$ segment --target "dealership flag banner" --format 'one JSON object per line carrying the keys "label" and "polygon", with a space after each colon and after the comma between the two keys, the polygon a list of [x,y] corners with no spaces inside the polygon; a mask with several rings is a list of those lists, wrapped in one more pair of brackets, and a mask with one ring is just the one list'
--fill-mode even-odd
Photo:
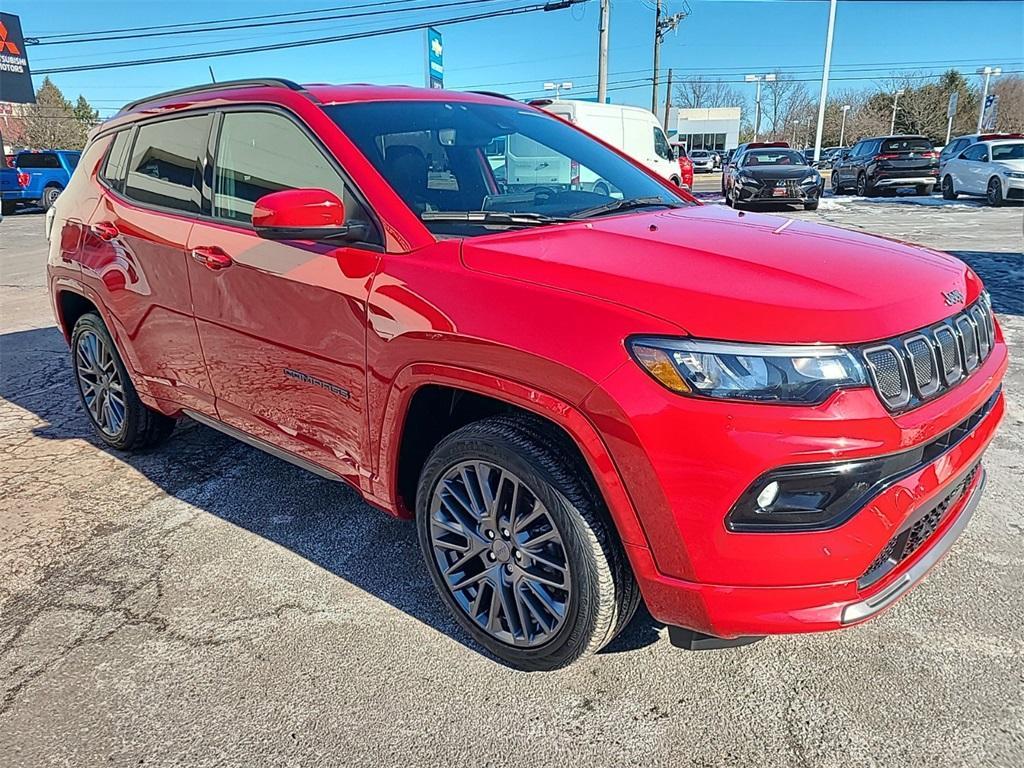
{"label": "dealership flag banner", "polygon": [[986,98],[984,108],[983,122],[982,129],[988,131],[994,130],[996,126],[998,113],[999,97],[997,94],[989,94]]}
{"label": "dealership flag banner", "polygon": [[0,102],[35,103],[35,96],[19,16],[0,12]]}

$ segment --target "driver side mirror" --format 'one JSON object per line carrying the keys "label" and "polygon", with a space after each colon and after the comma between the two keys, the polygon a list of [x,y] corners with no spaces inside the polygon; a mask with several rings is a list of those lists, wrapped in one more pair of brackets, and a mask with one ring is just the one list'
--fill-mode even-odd
{"label": "driver side mirror", "polygon": [[347,241],[361,240],[366,236],[366,225],[361,223],[346,224],[344,203],[334,193],[324,189],[309,188],[283,190],[262,196],[255,203],[252,215],[252,223],[258,235],[262,238],[272,240],[318,240],[341,239]]}

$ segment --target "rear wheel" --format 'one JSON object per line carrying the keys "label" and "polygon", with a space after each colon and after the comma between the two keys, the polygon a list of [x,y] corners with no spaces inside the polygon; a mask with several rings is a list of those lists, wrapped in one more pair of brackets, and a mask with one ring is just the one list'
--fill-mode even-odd
{"label": "rear wheel", "polygon": [[866,197],[871,197],[875,196],[876,192],[873,186],[868,180],[866,174],[862,173],[858,175],[856,186],[856,192],[857,196]]}
{"label": "rear wheel", "polygon": [[942,195],[945,200],[953,200],[957,199],[958,195],[951,176],[947,174],[942,180],[941,185]]}
{"label": "rear wheel", "polygon": [[53,206],[61,193],[61,189],[54,186],[48,186],[45,189],[42,197],[40,203],[44,210],[47,210]]}
{"label": "rear wheel", "polygon": [[930,185],[917,185],[915,189],[915,194],[918,196],[925,196],[930,195],[932,188]]}
{"label": "rear wheel", "polygon": [[997,177],[992,177],[988,183],[986,194],[986,198],[989,204],[994,207],[999,207],[1004,204],[1004,200],[1001,180]]}
{"label": "rear wheel", "polygon": [[148,408],[140,400],[111,337],[98,313],[85,313],[76,323],[72,336],[71,351],[77,389],[83,406],[98,437],[113,448],[121,450],[130,450],[148,447],[163,441],[171,434],[175,425],[175,420]]}
{"label": "rear wheel", "polygon": [[10,215],[15,211],[16,205],[14,201],[3,201],[0,204],[0,211],[4,215]]}
{"label": "rear wheel", "polygon": [[420,544],[433,582],[458,623],[493,654],[517,669],[548,670],[562,667],[610,642],[629,620],[639,603],[639,591],[597,492],[591,482],[549,427],[528,417],[502,416],[475,422],[452,433],[433,450],[421,474],[417,495],[417,526]]}

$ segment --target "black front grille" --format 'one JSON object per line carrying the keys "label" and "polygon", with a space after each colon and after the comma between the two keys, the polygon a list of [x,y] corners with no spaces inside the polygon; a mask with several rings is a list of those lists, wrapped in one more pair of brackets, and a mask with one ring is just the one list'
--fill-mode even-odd
{"label": "black front grille", "polygon": [[937,503],[894,536],[858,580],[858,588],[865,589],[878,581],[924,545],[936,531],[948,513],[963,497],[974,481],[980,469],[980,464],[975,464]]}
{"label": "black front grille", "polygon": [[862,354],[876,392],[889,410],[896,411],[915,406],[943,393],[977,369],[986,359],[994,346],[995,326],[989,299],[984,295],[972,307],[936,325],[864,348]]}

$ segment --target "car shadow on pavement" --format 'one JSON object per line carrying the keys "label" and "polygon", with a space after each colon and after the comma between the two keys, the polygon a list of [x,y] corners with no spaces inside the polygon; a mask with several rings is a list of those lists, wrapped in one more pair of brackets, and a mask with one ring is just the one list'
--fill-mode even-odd
{"label": "car shadow on pavement", "polygon": [[[31,431],[36,437],[58,441],[82,439],[139,472],[167,493],[200,510],[279,545],[490,659],[502,663],[480,646],[454,621],[437,595],[422,562],[415,526],[370,507],[349,487],[316,476],[196,423],[183,419],[168,442],[150,451],[128,454],[109,449],[95,437],[75,393],[69,356],[63,337],[55,327],[0,334],[0,397],[43,421]],[[604,652],[632,651],[658,641],[658,625],[642,607],[632,623]]]}

